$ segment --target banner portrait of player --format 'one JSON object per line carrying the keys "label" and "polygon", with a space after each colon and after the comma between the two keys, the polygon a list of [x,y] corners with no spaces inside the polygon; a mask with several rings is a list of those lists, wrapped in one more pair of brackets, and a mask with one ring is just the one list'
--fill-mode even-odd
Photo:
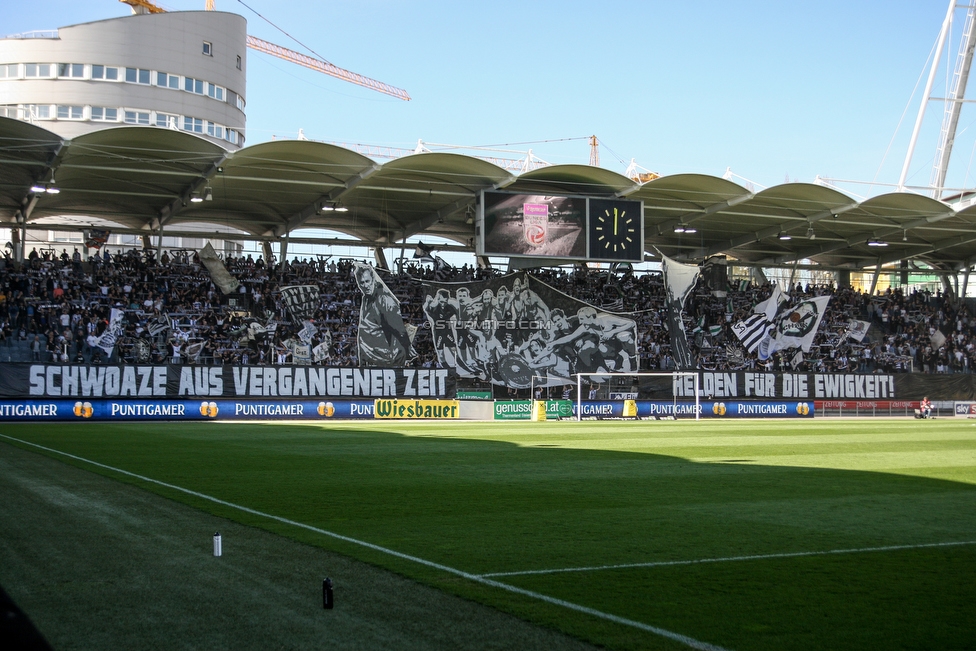
{"label": "banner portrait of player", "polygon": [[424,310],[440,364],[464,377],[474,377],[511,387],[556,386],[574,383],[575,373],[620,372],[637,372],[638,363],[636,321],[626,315],[608,313],[575,299],[523,272],[479,283],[425,283]]}
{"label": "banner portrait of player", "polygon": [[358,333],[358,356],[360,366],[373,367],[399,367],[405,365],[406,361],[414,356],[411,339],[401,314],[399,300],[380,278],[371,266],[356,263],[353,268],[353,274],[362,295]]}

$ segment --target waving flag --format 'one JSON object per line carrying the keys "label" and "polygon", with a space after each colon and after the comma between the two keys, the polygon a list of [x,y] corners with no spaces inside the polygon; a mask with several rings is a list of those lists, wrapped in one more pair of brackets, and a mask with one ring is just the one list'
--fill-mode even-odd
{"label": "waving flag", "polygon": [[801,301],[796,307],[777,316],[767,346],[760,346],[759,353],[760,359],[766,359],[777,351],[792,348],[799,348],[804,352],[808,352],[816,334],[831,296],[823,296]]}
{"label": "waving flag", "polygon": [[695,286],[700,275],[699,266],[679,263],[661,254],[662,260],[661,265],[667,292],[667,320],[671,340],[672,354],[678,369],[692,369],[694,365],[682,317],[685,302]]}

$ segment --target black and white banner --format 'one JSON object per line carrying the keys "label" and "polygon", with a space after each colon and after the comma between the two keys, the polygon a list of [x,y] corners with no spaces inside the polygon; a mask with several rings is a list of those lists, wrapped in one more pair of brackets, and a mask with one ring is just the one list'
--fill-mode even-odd
{"label": "black and white banner", "polygon": [[318,307],[319,299],[319,288],[315,285],[297,285],[295,286],[287,286],[280,289],[281,296],[289,312],[296,321],[301,321],[310,319],[314,314]]}
{"label": "black and white banner", "polygon": [[456,394],[456,375],[447,369],[369,368],[294,366],[260,366],[100,365],[16,364],[0,364],[0,398],[183,398],[188,397],[243,398],[310,397],[376,398],[393,397],[453,398]]}
{"label": "black and white banner", "polygon": [[108,356],[112,355],[115,346],[123,330],[123,325],[124,311],[112,307],[110,314],[109,325],[101,336],[96,340],[95,345],[104,351]]}
{"label": "black and white banner", "polygon": [[673,357],[678,369],[691,369],[695,367],[695,361],[692,355],[682,317],[685,303],[700,278],[700,268],[696,265],[679,263],[661,254],[661,266],[667,292],[667,321],[671,343]]}
{"label": "black and white banner", "polygon": [[[853,401],[918,400],[927,395],[934,400],[976,400],[976,374],[935,374],[913,373],[876,374],[850,373],[778,373],[755,371],[738,371],[720,372],[698,371],[700,395],[701,399],[786,400],[849,400]],[[690,399],[694,397],[694,378],[690,375],[671,376],[663,375],[639,378],[639,393],[652,399]]]}
{"label": "black and white banner", "polygon": [[399,300],[379,277],[373,268],[364,264],[354,264],[353,274],[362,294],[359,325],[357,333],[359,365],[367,367],[401,366],[414,357],[411,337],[401,315]]}
{"label": "black and white banner", "polygon": [[636,322],[628,315],[608,313],[568,296],[526,273],[516,273],[488,281],[473,283],[425,283],[424,309],[439,361],[443,367],[455,369],[460,377],[474,377],[510,387],[555,386],[574,383],[573,375],[582,372],[634,372],[638,371],[637,334]]}

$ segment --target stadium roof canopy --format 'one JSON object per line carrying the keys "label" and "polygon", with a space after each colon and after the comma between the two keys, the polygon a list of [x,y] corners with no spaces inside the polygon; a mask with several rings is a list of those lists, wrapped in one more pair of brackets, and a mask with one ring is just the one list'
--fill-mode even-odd
{"label": "stadium roof canopy", "polygon": [[[180,234],[182,224],[213,224],[219,230],[234,229],[256,240],[276,240],[299,229],[325,229],[343,233],[371,246],[390,247],[408,237],[421,234],[446,238],[472,249],[475,235],[475,210],[480,190],[620,197],[644,201],[645,250],[691,261],[722,253],[746,263],[774,267],[809,258],[827,268],[856,270],[902,260],[918,260],[948,272],[976,265],[976,206],[957,211],[951,205],[911,193],[886,194],[860,202],[830,188],[793,182],[754,193],[722,178],[693,174],[671,175],[640,184],[612,171],[584,165],[556,165],[514,175],[482,159],[449,153],[422,153],[379,164],[355,152],[336,146],[310,141],[272,141],[229,152],[197,136],[168,129],[140,126],[109,128],[67,141],[37,125],[0,117],[0,223],[7,226],[62,216],[98,217],[121,225],[127,232]],[[50,183],[59,193],[33,192],[31,187]],[[213,198],[194,203],[193,196]]]}

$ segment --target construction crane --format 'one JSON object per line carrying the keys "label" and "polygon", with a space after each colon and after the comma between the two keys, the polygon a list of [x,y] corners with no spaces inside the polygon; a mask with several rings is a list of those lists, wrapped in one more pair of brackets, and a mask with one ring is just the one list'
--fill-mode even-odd
{"label": "construction crane", "polygon": [[[411,99],[408,93],[404,90],[393,86],[341,68],[325,61],[311,57],[253,36],[247,34],[246,45],[251,48],[337,78],[407,101]],[[121,2],[130,5],[134,13],[163,13],[167,11],[147,0],[118,0]],[[214,10],[214,0],[206,0],[205,8],[210,11]]]}

